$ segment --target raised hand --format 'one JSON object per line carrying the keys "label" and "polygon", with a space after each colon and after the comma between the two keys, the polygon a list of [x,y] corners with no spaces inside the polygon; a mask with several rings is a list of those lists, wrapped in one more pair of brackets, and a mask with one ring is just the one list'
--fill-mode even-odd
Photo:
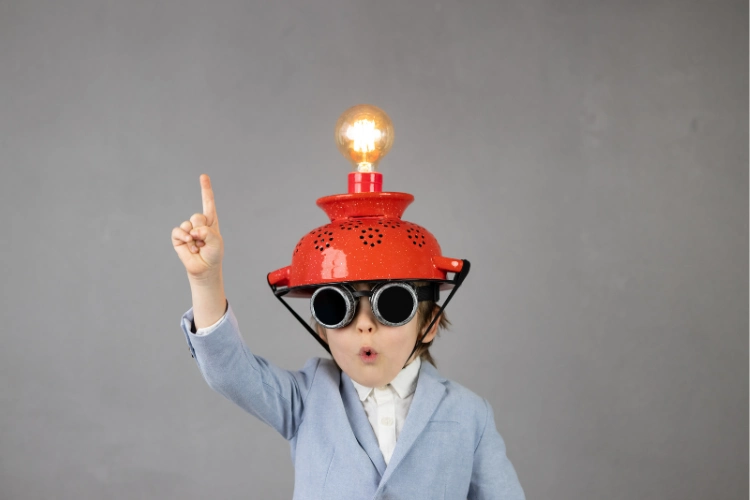
{"label": "raised hand", "polygon": [[177,227],[172,230],[172,240],[174,248],[183,264],[190,278],[201,280],[221,277],[221,264],[223,257],[223,240],[220,233],[213,192],[209,176],[202,173],[200,180],[203,205],[203,213],[196,213]]}

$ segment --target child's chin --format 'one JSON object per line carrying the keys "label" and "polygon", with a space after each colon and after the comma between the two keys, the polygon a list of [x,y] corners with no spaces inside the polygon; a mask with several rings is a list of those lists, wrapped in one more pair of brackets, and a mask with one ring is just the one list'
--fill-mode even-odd
{"label": "child's chin", "polygon": [[366,387],[380,387],[387,384],[387,382],[384,383],[381,379],[383,377],[379,377],[367,376],[372,374],[362,373],[361,372],[353,375],[348,374],[352,379],[356,381],[360,384]]}

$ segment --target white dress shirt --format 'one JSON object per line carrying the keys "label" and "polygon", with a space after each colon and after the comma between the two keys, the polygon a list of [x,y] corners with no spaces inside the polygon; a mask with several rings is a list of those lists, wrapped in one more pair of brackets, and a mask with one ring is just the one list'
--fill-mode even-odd
{"label": "white dress shirt", "polygon": [[377,438],[380,449],[387,465],[394,451],[398,437],[402,429],[412,401],[416,387],[421,361],[418,357],[399,372],[395,378],[386,386],[374,388],[364,386],[352,380],[354,386]]}
{"label": "white dress shirt", "polygon": [[208,334],[215,330],[223,320],[225,320],[228,310],[217,322],[210,326],[202,328],[198,328],[196,332],[194,334],[198,336],[203,336]]}
{"label": "white dress shirt", "polygon": [[[395,378],[386,386],[374,388],[364,386],[352,380],[366,414],[375,434],[386,465],[388,464],[395,448],[398,437],[402,429],[412,401],[416,387],[421,361],[419,357],[399,372]],[[196,335],[201,336],[211,334],[226,317],[226,313],[215,324],[208,327],[197,329]]]}

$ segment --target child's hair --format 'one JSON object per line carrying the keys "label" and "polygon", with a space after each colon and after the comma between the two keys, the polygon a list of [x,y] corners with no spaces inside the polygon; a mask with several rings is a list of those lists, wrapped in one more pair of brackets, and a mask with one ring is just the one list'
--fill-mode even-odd
{"label": "child's hair", "polygon": [[[433,314],[437,312],[438,307],[435,301],[430,300],[419,302],[416,313],[417,321],[417,331],[420,332],[429,325],[433,318]],[[415,352],[415,357],[421,357],[422,361],[428,362],[436,367],[436,363],[430,353],[429,348],[432,342],[420,345]],[[439,337],[440,330],[447,329],[451,324],[444,311],[437,323],[438,330],[435,338]],[[313,316],[311,319],[311,324],[321,338],[325,338],[325,328],[316,321]],[[412,282],[416,286],[424,286],[428,284],[427,282]]]}

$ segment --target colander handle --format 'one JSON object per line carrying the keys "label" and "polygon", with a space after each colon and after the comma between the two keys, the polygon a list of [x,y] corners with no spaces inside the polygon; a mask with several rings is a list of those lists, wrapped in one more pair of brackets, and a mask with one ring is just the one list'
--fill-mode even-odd
{"label": "colander handle", "polygon": [[273,271],[268,274],[267,278],[269,285],[277,287],[289,286],[291,266],[286,266],[286,267]]}
{"label": "colander handle", "polygon": [[449,272],[459,273],[463,268],[464,262],[463,260],[440,256],[432,256],[433,265],[438,269],[442,271]]}

